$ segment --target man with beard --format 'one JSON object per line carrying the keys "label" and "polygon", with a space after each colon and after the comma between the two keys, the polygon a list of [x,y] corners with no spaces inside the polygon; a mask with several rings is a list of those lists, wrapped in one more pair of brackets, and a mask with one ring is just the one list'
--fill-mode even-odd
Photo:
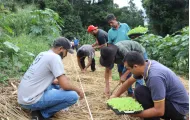
{"label": "man with beard", "polygon": [[104,44],[108,42],[108,33],[101,29],[97,29],[99,28],[92,25],[90,25],[87,30],[88,32],[89,33],[93,35],[96,39],[96,42],[91,46],[94,47],[95,50],[96,48],[99,49],[103,47],[104,46],[106,45]]}
{"label": "man with beard", "polygon": [[78,88],[74,86],[70,83],[68,78],[66,77],[62,60],[67,54],[67,52],[72,53],[74,52],[71,49],[71,45],[67,38],[61,37],[54,41],[53,46],[49,51],[47,51],[39,53],[29,68],[24,75],[19,85],[18,92],[18,102],[23,108],[28,109],[32,111],[32,120],[49,120],[49,118],[57,112],[70,106],[76,103],[79,95],[82,99],[83,97],[83,92]]}

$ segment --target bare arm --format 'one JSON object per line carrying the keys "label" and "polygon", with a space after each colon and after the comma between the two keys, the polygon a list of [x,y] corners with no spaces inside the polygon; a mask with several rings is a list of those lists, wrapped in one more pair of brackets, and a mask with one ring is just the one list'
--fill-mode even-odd
{"label": "bare arm", "polygon": [[132,116],[144,118],[148,118],[153,117],[163,116],[165,112],[165,100],[161,100],[163,101],[155,102],[154,103],[154,107],[147,109],[142,112],[138,114],[133,114]]}
{"label": "bare arm", "polygon": [[88,63],[86,67],[83,69],[87,70],[87,69],[92,63],[92,58],[88,58]]}
{"label": "bare arm", "polygon": [[133,77],[130,77],[129,79],[125,81],[122,85],[117,91],[114,95],[111,96],[113,97],[118,97],[122,94],[135,82],[136,82],[136,78],[135,80]]}
{"label": "bare arm", "polygon": [[60,87],[65,90],[69,90],[76,91],[80,97],[82,99],[84,96],[83,92],[78,88],[74,86],[70,83],[68,78],[64,75],[60,75],[62,76],[57,77]]}
{"label": "bare arm", "polygon": [[125,81],[127,77],[130,72],[128,69],[125,73],[124,72],[120,78],[120,83],[126,82]]}
{"label": "bare arm", "polygon": [[111,71],[111,69],[107,68],[105,68],[105,94],[108,95],[110,94],[110,90],[109,79]]}
{"label": "bare arm", "polygon": [[92,43],[92,47],[96,47],[94,46],[98,45],[98,42],[96,38],[96,41],[93,45]]}
{"label": "bare arm", "polygon": [[95,48],[99,49],[107,45],[105,44],[101,44],[103,45],[99,45]]}

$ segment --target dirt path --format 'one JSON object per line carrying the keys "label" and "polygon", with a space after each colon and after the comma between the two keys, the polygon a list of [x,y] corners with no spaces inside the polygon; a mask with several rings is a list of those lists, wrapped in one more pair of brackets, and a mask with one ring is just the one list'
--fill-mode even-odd
{"label": "dirt path", "polygon": [[[104,81],[104,68],[99,65],[99,62],[97,58],[96,63],[96,71],[91,73],[90,69],[84,74],[81,73],[77,64],[75,55],[68,55],[63,61],[67,77],[69,77],[71,82],[75,85],[79,87],[80,87],[80,84],[78,75],[79,75],[85,92],[90,109],[91,112],[94,120],[115,120],[119,119],[123,120],[127,119],[127,120],[131,119],[132,120],[139,119],[137,118],[127,118],[127,116],[118,116],[112,111],[107,109],[106,102],[107,98],[105,97],[103,93],[105,84]],[[28,120],[29,116],[28,117],[29,112],[27,111],[23,111],[17,103],[16,94],[13,92],[16,90],[13,85],[17,86],[18,85],[18,81],[14,80],[9,80],[11,81],[8,86],[1,85],[0,90],[0,120]],[[76,104],[69,108],[69,111],[62,113],[60,112],[56,114],[53,118],[53,120],[91,120],[87,106],[85,100],[83,100],[85,99],[81,100]],[[182,79],[182,81],[188,91],[189,91],[189,81]],[[117,81],[113,81],[111,80],[110,82],[111,86],[111,91],[118,83]],[[98,57],[100,53],[96,52],[96,57]],[[11,84],[12,81],[12,86]]]}

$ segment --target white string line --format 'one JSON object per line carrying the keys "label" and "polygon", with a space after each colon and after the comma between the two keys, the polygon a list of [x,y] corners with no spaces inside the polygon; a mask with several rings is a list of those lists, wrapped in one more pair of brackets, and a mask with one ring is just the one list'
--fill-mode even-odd
{"label": "white string line", "polygon": [[72,63],[73,61],[74,67],[76,72],[81,86],[84,96],[84,98],[86,102],[89,113],[89,114],[91,118],[91,120],[93,120],[93,118],[89,105],[84,91],[82,83],[80,79],[80,77],[76,68],[76,67],[75,63],[73,59],[73,55],[71,55]]}

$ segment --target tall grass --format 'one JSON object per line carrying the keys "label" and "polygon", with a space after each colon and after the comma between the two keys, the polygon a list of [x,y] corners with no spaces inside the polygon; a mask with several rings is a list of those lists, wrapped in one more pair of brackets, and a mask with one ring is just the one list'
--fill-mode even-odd
{"label": "tall grass", "polygon": [[45,51],[49,49],[50,45],[55,38],[59,36],[60,36],[60,27],[58,24],[60,18],[57,13],[49,9],[43,10],[38,10],[30,11],[36,8],[34,6],[30,6],[25,9],[21,9],[21,8],[16,12],[5,14],[4,13],[0,14],[0,72],[0,82],[4,82],[10,78],[14,77],[18,78],[27,70],[29,66],[32,62],[36,55],[43,51]]}

